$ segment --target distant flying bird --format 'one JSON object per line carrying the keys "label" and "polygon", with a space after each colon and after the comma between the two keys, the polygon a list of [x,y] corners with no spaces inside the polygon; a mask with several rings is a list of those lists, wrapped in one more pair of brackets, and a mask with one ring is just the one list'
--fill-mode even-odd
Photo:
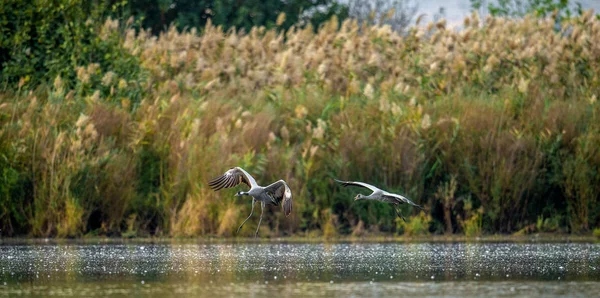
{"label": "distant flying bird", "polygon": [[363,182],[343,181],[338,180],[334,179],[336,182],[340,183],[344,186],[356,186],[366,188],[372,191],[371,195],[365,196],[361,194],[356,195],[355,200],[374,200],[383,202],[393,204],[397,215],[401,218],[406,222],[406,220],[398,208],[399,205],[405,203],[418,208],[421,210],[425,210],[423,207],[415,203],[403,196],[385,191],[378,188],[372,185]]}
{"label": "distant flying bird", "polygon": [[237,231],[238,233],[247,220],[253,215],[254,206],[257,201],[261,202],[261,214],[255,235],[255,239],[257,237],[263,214],[265,205],[272,205],[277,206],[281,204],[286,217],[289,216],[292,210],[292,194],[290,188],[284,180],[280,180],[265,187],[259,186],[256,182],[254,178],[243,169],[239,167],[235,167],[230,169],[222,175],[213,179],[209,182],[209,186],[214,190],[217,191],[223,188],[230,188],[236,186],[241,183],[244,183],[250,187],[249,192],[238,191],[235,196],[239,196],[248,195],[253,197],[251,214],[248,217],[240,226]]}

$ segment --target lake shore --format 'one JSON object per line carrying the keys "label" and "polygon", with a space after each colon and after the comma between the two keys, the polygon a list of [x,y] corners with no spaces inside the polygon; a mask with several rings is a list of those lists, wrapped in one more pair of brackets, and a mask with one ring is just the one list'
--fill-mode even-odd
{"label": "lake shore", "polygon": [[259,243],[341,243],[345,242],[360,243],[428,243],[477,242],[481,243],[492,242],[508,242],[523,243],[527,242],[548,243],[581,242],[600,242],[600,238],[590,235],[555,234],[539,233],[540,234],[520,235],[486,235],[475,237],[469,237],[462,235],[441,235],[419,236],[386,236],[378,235],[357,237],[351,236],[326,237],[320,236],[313,237],[307,236],[274,237],[257,239],[245,237],[153,237],[126,238],[122,237],[94,237],[72,238],[28,238],[24,237],[4,238],[0,238],[0,244],[39,243],[57,244],[80,243],[172,243],[176,244],[179,243],[250,243],[254,242]]}

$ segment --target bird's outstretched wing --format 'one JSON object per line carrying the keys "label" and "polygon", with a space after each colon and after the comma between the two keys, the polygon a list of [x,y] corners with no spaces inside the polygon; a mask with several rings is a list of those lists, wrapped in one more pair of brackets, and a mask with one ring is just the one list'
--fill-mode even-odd
{"label": "bird's outstretched wing", "polygon": [[234,167],[225,172],[224,174],[211,180],[208,184],[213,190],[217,191],[223,188],[230,188],[236,186],[241,183],[244,183],[250,187],[258,186],[257,185],[253,177],[240,167]]}
{"label": "bird's outstretched wing", "polygon": [[372,185],[362,182],[346,181],[342,181],[335,179],[334,180],[339,183],[340,183],[344,186],[357,186],[369,189],[374,192],[380,190],[380,189]]}
{"label": "bird's outstretched wing", "polygon": [[266,192],[273,200],[274,205],[278,205],[282,203],[282,207],[285,215],[288,217],[292,210],[292,194],[290,188],[284,180],[280,180],[264,188]]}
{"label": "bird's outstretched wing", "polygon": [[385,192],[383,196],[385,198],[393,199],[398,201],[400,203],[405,203],[420,209],[421,210],[425,210],[423,207],[413,202],[407,198],[403,196],[397,194],[386,192]]}

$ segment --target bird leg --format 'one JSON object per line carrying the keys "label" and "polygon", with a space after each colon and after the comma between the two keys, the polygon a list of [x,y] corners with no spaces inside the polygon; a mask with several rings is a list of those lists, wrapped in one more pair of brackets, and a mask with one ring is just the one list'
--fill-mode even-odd
{"label": "bird leg", "polygon": [[261,213],[259,221],[255,235],[255,238],[257,238],[259,230],[260,225],[262,220],[262,218],[264,211],[265,203],[263,202],[261,202]]}
{"label": "bird leg", "polygon": [[407,222],[405,218],[401,213],[399,209],[397,209],[395,210],[398,216],[403,219],[404,222]]}
{"label": "bird leg", "polygon": [[247,220],[253,215],[254,207],[256,201],[257,200],[253,198],[252,205],[251,213],[250,214],[246,220],[241,224],[236,233],[237,234],[239,234],[240,229],[241,229]]}

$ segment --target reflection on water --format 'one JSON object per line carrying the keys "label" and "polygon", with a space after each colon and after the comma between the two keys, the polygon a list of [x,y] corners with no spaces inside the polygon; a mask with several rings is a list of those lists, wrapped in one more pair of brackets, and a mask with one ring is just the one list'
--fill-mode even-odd
{"label": "reflection on water", "polygon": [[201,294],[215,296],[245,295],[249,294],[264,295],[283,293],[287,296],[317,295],[358,296],[404,296],[408,295],[449,296],[510,296],[521,295],[568,296],[597,294],[600,290],[600,245],[588,243],[567,243],[527,244],[503,243],[428,243],[408,244],[386,243],[288,244],[284,243],[204,244],[159,244],[137,243],[127,244],[0,245],[0,294],[36,296],[61,295],[129,296],[138,294],[142,295],[173,296],[179,294]]}

